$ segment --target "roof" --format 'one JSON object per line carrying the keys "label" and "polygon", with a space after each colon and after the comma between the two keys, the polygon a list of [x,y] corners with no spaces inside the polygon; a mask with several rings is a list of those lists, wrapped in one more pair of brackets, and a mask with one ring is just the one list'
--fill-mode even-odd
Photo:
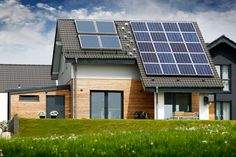
{"label": "roof", "polygon": [[26,93],[41,92],[55,91],[62,90],[70,90],[70,85],[59,85],[61,86],[56,86],[40,87],[29,88],[21,89],[17,89],[7,90],[7,92],[9,92],[11,94],[19,94]]}
{"label": "roof", "polygon": [[[135,41],[133,33],[130,25],[126,24],[131,22],[127,21],[115,21],[115,23],[122,47],[122,50],[110,51],[98,50],[100,51],[88,50],[83,50],[80,48],[80,44],[76,27],[75,20],[71,19],[61,19],[57,21],[54,51],[53,59],[52,64],[52,72],[51,70],[52,77],[56,78],[59,70],[59,65],[60,59],[60,54],[62,54],[67,60],[72,59],[76,62],[78,59],[87,60],[99,60],[97,59],[106,60],[114,60],[119,59],[128,60],[135,59],[139,69],[142,82],[145,88],[153,88],[157,89],[166,88],[192,88],[190,89],[201,88],[207,89],[213,88],[217,88],[221,90],[223,88],[223,84],[218,76],[212,60],[210,55],[207,49],[202,36],[198,27],[196,23],[194,23],[197,29],[197,33],[199,34],[201,42],[203,46],[211,66],[213,70],[214,76],[212,77],[207,76],[203,77],[189,76],[147,76],[145,72],[144,68],[136,43],[130,41]],[[126,32],[131,32],[131,35],[124,36],[128,33]],[[122,27],[125,27],[126,31],[122,31]],[[58,48],[59,45],[62,48]],[[126,45],[129,44],[129,46]]]}
{"label": "roof", "polygon": [[38,87],[55,86],[56,82],[53,80],[51,80],[50,74],[50,70],[51,66],[49,65],[32,65],[14,64],[0,64],[0,91],[3,91],[8,90],[22,88],[20,89]]}
{"label": "roof", "polygon": [[226,44],[230,46],[235,49],[236,49],[236,43],[235,42],[231,40],[227,37],[224,35],[221,36],[212,42],[207,45],[208,49],[210,50],[216,46],[220,44]]}

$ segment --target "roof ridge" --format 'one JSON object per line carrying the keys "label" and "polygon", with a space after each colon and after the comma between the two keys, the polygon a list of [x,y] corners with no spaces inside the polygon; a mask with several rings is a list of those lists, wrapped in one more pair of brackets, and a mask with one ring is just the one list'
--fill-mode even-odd
{"label": "roof ridge", "polygon": [[0,62],[0,66],[6,66],[4,65],[9,66],[52,66],[49,64],[1,64]]}

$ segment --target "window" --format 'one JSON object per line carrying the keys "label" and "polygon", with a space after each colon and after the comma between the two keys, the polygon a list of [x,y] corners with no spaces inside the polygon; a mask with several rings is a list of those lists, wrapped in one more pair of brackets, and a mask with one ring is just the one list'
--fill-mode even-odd
{"label": "window", "polygon": [[90,95],[90,107],[91,105],[90,111],[91,109],[90,114],[91,118],[96,119],[119,119],[123,118],[123,94],[122,92],[110,91],[92,91]]}
{"label": "window", "polygon": [[38,102],[39,100],[39,96],[37,95],[20,95],[19,97],[19,101],[25,101],[34,102]]}
{"label": "window", "polygon": [[216,103],[216,120],[230,120],[231,118],[231,102],[224,101],[220,101]]}
{"label": "window", "polygon": [[230,92],[230,65],[216,65],[216,67],[215,65],[217,72],[219,76],[222,80],[224,86],[223,91],[226,92]]}
{"label": "window", "polygon": [[171,118],[174,111],[175,112],[183,111],[186,112],[191,112],[191,94],[189,93],[171,93],[165,93],[164,98],[165,103],[164,110],[165,111],[164,115],[165,119]]}

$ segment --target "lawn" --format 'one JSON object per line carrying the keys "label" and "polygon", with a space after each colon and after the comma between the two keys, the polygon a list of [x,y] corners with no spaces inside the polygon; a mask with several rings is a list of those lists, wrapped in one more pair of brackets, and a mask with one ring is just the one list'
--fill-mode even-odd
{"label": "lawn", "polygon": [[236,121],[193,121],[183,120],[176,121],[172,120],[166,121],[142,120],[83,120],[61,119],[40,119],[36,120],[30,119],[20,119],[20,129],[19,134],[15,135],[11,140],[0,140],[0,156],[2,152],[5,157],[10,156],[24,157],[43,156],[66,156],[70,157],[75,156],[90,156],[94,157],[99,156],[105,156],[109,157],[116,156],[136,156],[167,156],[217,156],[221,157],[228,156],[236,156]]}

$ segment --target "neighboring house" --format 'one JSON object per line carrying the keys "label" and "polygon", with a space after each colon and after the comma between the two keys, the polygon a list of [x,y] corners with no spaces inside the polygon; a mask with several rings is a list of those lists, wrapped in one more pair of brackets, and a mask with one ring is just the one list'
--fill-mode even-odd
{"label": "neighboring house", "polygon": [[65,114],[69,115],[73,118],[134,118],[135,111],[143,111],[147,113],[149,118],[156,119],[164,119],[171,118],[174,112],[182,111],[187,112],[199,112],[199,119],[215,119],[214,99],[210,95],[221,92],[223,87],[221,80],[218,75],[199,29],[195,22],[165,22],[121,21],[106,21],[61,19],[57,21],[52,63],[51,74],[52,79],[57,80],[59,85],[70,85],[71,91],[71,104]]}
{"label": "neighboring house", "polygon": [[236,119],[236,93],[235,95],[236,89],[236,83],[234,82],[236,78],[236,43],[225,36],[224,35],[215,40],[207,46],[211,55],[213,59],[218,73],[222,80],[224,86],[223,91],[223,92],[216,94],[216,119],[222,120]]}
{"label": "neighboring house", "polygon": [[[56,86],[56,80],[51,80],[50,73],[51,65],[31,65],[9,64],[0,64],[0,107],[1,105],[0,114],[0,121],[10,119],[13,115],[17,114],[21,117],[32,118],[37,118],[39,113],[39,112],[48,110],[52,110],[54,105],[59,102],[63,105],[70,104],[70,100],[69,87],[67,86]],[[63,108],[63,112],[67,109]],[[47,117],[49,112],[51,111],[47,111]],[[47,108],[46,104],[49,104]],[[64,113],[62,117],[65,117]]]}
{"label": "neighboring house", "polygon": [[14,89],[21,89],[37,87],[41,87],[54,86],[56,85],[56,81],[51,79],[49,73],[50,75],[50,70],[51,66],[49,65],[33,65],[13,64],[0,64],[0,92],[2,91]]}

